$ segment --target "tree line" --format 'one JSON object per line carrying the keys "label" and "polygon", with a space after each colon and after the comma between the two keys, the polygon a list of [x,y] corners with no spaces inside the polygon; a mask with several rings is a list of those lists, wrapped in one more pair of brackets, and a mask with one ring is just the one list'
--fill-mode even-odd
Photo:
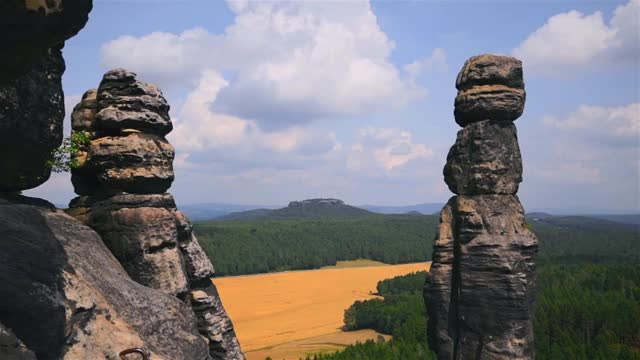
{"label": "tree line", "polygon": [[[365,258],[392,264],[427,261],[431,259],[432,246],[439,217],[432,215],[375,215],[367,217],[356,218],[219,221],[195,222],[195,231],[203,248],[216,266],[218,276],[249,274],[291,270],[314,269],[334,264],[338,261]],[[540,242],[539,263],[590,263],[599,262],[640,263],[640,231],[637,227],[584,217],[554,217],[540,221],[529,219],[529,225],[537,235]]]}
{"label": "tree line", "polygon": [[195,230],[202,247],[215,264],[218,276],[261,273],[290,270],[315,269],[329,265],[335,265],[337,261],[365,258],[391,264],[405,263],[425,261],[430,258],[432,240],[435,235],[437,218],[429,216],[381,215],[354,219],[274,220],[226,221],[195,222]]}

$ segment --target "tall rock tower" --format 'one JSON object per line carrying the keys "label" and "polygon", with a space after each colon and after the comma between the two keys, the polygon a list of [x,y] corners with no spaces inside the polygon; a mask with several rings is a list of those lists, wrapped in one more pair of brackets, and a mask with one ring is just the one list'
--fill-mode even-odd
{"label": "tall rock tower", "polygon": [[454,195],[441,211],[439,226],[434,244],[433,261],[424,292],[429,318],[428,326],[429,344],[440,360],[495,359],[535,359],[532,323],[536,290],[535,259],[538,247],[537,239],[525,224],[523,208],[516,194],[522,178],[522,163],[514,121],[522,114],[526,95],[524,86],[521,61],[514,58],[487,54],[472,57],[466,61],[456,80],[455,121],[464,128],[458,132],[456,142],[450,150],[444,170],[445,181]]}
{"label": "tall rock tower", "polygon": [[176,207],[173,197],[167,191],[174,178],[173,166],[174,150],[164,136],[173,129],[168,112],[169,106],[157,86],[139,81],[134,73],[119,68],[106,72],[98,89],[87,91],[72,113],[72,132],[83,132],[88,140],[74,159],[79,166],[72,170],[72,181],[78,197],[71,201],[69,213],[96,231],[133,280],[139,283],[175,296],[192,306],[200,333],[208,340],[209,352],[213,359],[236,360],[244,359],[231,322],[225,311],[211,278],[214,273],[214,268],[193,234],[191,223]]}

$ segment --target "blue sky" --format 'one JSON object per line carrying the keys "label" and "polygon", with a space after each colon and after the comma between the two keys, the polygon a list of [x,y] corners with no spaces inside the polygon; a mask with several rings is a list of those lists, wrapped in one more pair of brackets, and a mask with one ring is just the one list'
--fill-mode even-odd
{"label": "blue sky", "polygon": [[[81,33],[67,42],[64,51],[67,67],[63,80],[68,113],[86,89],[95,88],[106,69],[123,66],[138,73],[142,80],[159,84],[170,102],[175,131],[167,137],[176,148],[176,180],[171,190],[179,204],[210,202],[276,204],[312,197],[338,197],[349,203],[394,205],[444,201],[451,196],[441,177],[445,158],[459,128],[452,116],[456,74],[468,57],[482,53],[511,54],[523,60],[527,95],[525,114],[516,122],[526,170],[519,195],[527,209],[578,209],[589,211],[639,212],[640,204],[640,1],[351,1],[257,2],[235,1],[96,1],[88,23]],[[68,174],[61,174],[29,193],[63,204],[74,196]]]}

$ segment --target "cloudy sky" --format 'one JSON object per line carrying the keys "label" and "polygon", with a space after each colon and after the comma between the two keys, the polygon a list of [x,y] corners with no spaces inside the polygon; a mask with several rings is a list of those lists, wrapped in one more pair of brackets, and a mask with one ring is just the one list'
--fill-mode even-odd
{"label": "cloudy sky", "polygon": [[[67,42],[64,52],[68,67],[63,79],[68,112],[86,89],[96,87],[106,69],[123,66],[138,73],[142,80],[159,84],[169,101],[175,130],[167,137],[176,149],[176,180],[171,190],[179,204],[211,202],[276,205],[312,197],[337,197],[353,204],[395,205],[445,201],[451,194],[443,183],[442,166],[459,128],[452,119],[456,75],[467,57],[482,53],[510,54],[523,60],[527,95],[525,113],[517,122],[525,169],[520,196],[527,209],[571,209],[640,212],[640,0],[622,1],[458,1],[337,1],[265,2],[193,0],[141,1],[96,1],[85,30]],[[26,193],[64,204],[74,196],[68,174],[60,174],[42,186]]]}

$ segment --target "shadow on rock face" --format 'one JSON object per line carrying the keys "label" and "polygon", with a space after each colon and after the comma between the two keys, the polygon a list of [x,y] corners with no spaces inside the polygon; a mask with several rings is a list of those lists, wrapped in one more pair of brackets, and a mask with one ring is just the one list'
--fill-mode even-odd
{"label": "shadow on rock face", "polygon": [[39,205],[47,202],[16,196],[9,199],[0,199],[0,280],[3,285],[0,289],[0,323],[11,329],[16,336],[41,359],[116,359],[120,351],[131,348],[140,347],[150,352],[153,359],[209,359],[207,344],[198,332],[195,316],[188,306],[174,297],[136,283],[130,278],[93,230],[61,211]]}
{"label": "shadow on rock face", "polygon": [[93,0],[65,0],[61,1],[41,0],[1,0],[0,5],[0,34],[5,35],[0,44],[0,84],[12,80],[28,71],[37,61],[46,55],[49,48],[61,45],[67,39],[74,35],[83,28],[88,19],[89,12],[92,10]]}
{"label": "shadow on rock face", "polygon": [[67,265],[67,257],[60,243],[50,240],[55,238],[42,213],[32,206],[9,206],[5,204],[0,206],[0,263],[4,269],[0,273],[0,300],[0,320],[7,326],[32,350],[36,353],[39,359],[54,359],[59,357],[65,338],[65,307],[60,295],[64,286],[62,279],[62,272]]}
{"label": "shadow on rock face", "polygon": [[0,84],[0,155],[0,191],[17,191],[33,188],[45,182],[50,177],[51,167],[47,165],[52,153],[62,143],[64,112],[64,96],[61,81],[65,66],[60,49],[51,49],[50,53],[25,74],[5,84]]}

